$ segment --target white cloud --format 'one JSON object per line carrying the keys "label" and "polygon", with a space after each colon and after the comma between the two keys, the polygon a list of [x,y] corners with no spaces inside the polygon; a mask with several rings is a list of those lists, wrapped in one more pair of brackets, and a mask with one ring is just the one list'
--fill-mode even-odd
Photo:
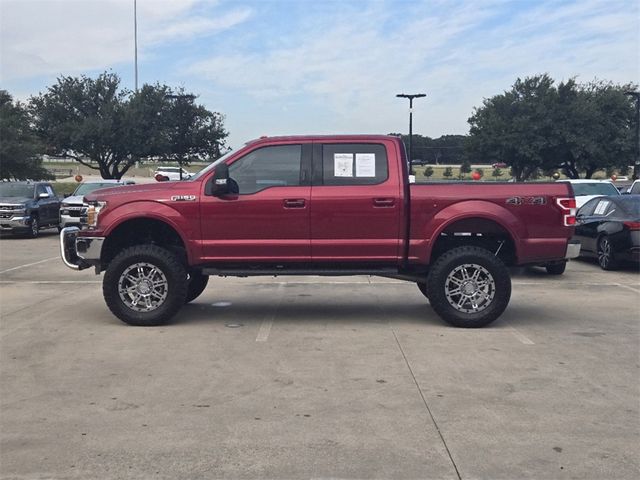
{"label": "white cloud", "polygon": [[[125,62],[131,62],[134,48],[133,37],[133,0],[50,1],[44,0],[3,0],[0,4],[1,11],[0,26],[0,61],[2,80],[48,75],[84,73],[93,70],[103,70]],[[232,27],[246,20],[250,15],[250,10],[245,8],[221,12],[216,9],[216,17],[210,18],[195,10],[203,5],[210,9],[218,3],[193,0],[138,0],[138,26],[140,55],[166,42],[188,40],[198,36],[211,35]]]}

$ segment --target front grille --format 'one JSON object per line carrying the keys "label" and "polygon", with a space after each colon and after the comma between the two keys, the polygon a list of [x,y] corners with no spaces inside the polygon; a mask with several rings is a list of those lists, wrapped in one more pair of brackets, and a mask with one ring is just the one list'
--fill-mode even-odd
{"label": "front grille", "polygon": [[25,207],[22,205],[0,205],[0,211],[10,211],[23,209]]}
{"label": "front grille", "polygon": [[8,219],[12,217],[13,215],[10,213],[8,213],[0,212],[0,219]]}

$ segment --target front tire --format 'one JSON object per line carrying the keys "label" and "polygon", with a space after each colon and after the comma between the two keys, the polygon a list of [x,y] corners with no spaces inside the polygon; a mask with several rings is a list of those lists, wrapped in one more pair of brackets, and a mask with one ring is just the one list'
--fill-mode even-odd
{"label": "front tire", "polygon": [[40,226],[39,224],[38,217],[33,217],[31,223],[30,228],[28,234],[29,238],[37,238],[39,234],[39,230]]}
{"label": "front tire", "polygon": [[416,284],[421,293],[428,299],[429,299],[429,297],[427,287],[427,283],[425,282],[416,282]]}
{"label": "front tire", "polygon": [[511,292],[511,283],[509,271],[502,261],[491,252],[483,248],[472,246],[464,246],[452,249],[441,255],[432,266],[427,281],[430,304],[440,317],[456,327],[471,328],[478,328],[489,324],[501,315],[509,303]]}
{"label": "front tire", "polygon": [[127,324],[138,326],[155,326],[164,324],[172,318],[185,303],[187,292],[187,274],[185,268],[175,255],[168,250],[154,245],[138,245],[127,248],[118,254],[110,263],[103,280],[103,295],[108,307],[114,315]]}

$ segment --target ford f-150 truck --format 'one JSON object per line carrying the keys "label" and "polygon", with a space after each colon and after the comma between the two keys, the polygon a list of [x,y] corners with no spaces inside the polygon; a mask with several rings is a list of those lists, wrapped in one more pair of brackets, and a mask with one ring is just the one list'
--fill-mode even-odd
{"label": "ford f-150 truck", "polygon": [[102,190],[85,196],[84,228],[67,227],[60,234],[61,255],[65,264],[74,269],[95,268],[96,274],[104,271],[103,294],[110,311],[127,324],[149,326],[165,323],[206,288],[208,276],[299,275],[376,275],[415,282],[436,312],[455,327],[482,327],[497,318],[506,308],[512,291],[508,266],[533,264],[557,267],[579,254],[580,245],[571,241],[575,220],[575,203],[570,184],[557,182],[527,184],[476,182],[410,184],[404,146],[397,136],[353,136],[313,136],[260,138],[217,160],[188,181],[133,186]]}

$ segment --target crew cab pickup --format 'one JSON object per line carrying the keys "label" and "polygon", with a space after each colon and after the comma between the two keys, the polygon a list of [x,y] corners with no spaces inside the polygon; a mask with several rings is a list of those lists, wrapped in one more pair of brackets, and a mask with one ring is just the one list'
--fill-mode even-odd
{"label": "crew cab pickup", "polygon": [[26,234],[30,238],[38,237],[40,229],[58,227],[60,202],[51,184],[47,182],[38,182],[26,181],[6,182],[2,181],[0,185],[0,232],[5,232]]}
{"label": "crew cab pickup", "polygon": [[248,143],[241,149],[222,157],[189,180],[102,190],[85,196],[84,228],[67,227],[59,235],[63,262],[72,269],[95,268],[96,274],[104,271],[103,292],[107,306],[120,320],[133,325],[157,325],[169,321],[185,303],[196,299],[207,286],[208,276],[299,275],[376,275],[415,282],[435,310],[444,319],[458,327],[481,327],[496,319],[507,307],[512,289],[508,266],[533,264],[557,266],[578,255],[580,246],[570,240],[574,231],[575,203],[570,184],[556,182],[522,184],[487,182],[410,184],[404,145],[394,136],[304,136],[262,138]]}

